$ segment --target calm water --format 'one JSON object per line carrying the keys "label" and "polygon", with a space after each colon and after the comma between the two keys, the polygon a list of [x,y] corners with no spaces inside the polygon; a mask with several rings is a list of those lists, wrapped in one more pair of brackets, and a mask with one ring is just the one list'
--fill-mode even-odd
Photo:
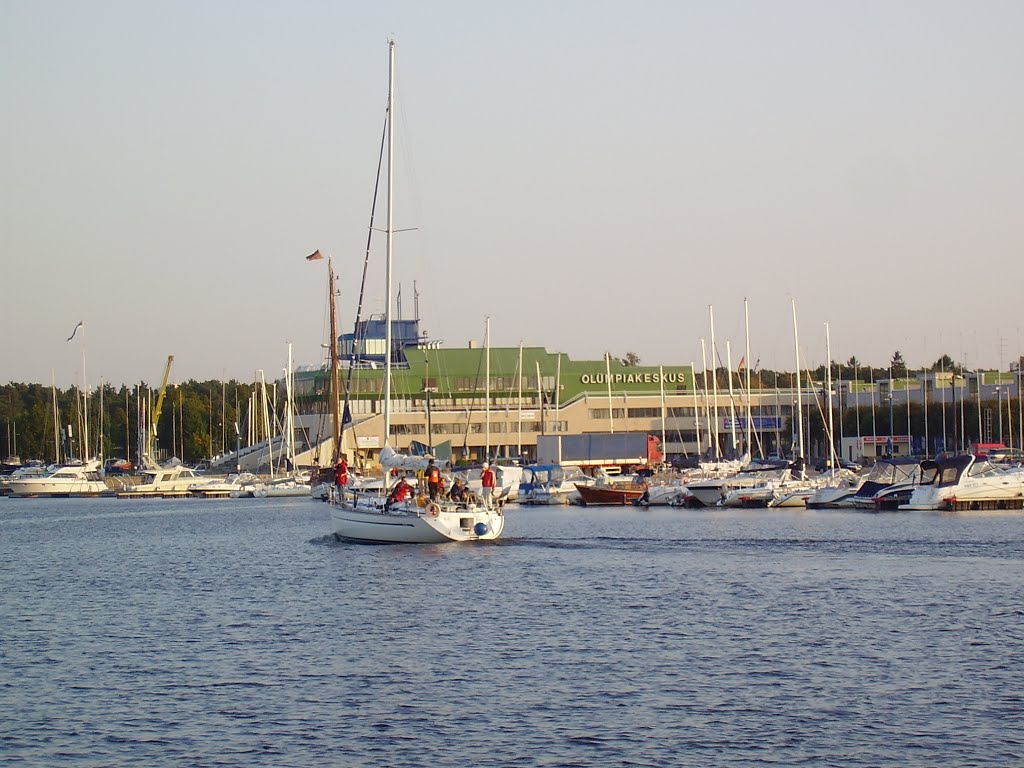
{"label": "calm water", "polygon": [[510,508],[505,537],[494,543],[429,547],[348,545],[332,540],[327,507],[304,500],[0,500],[0,764],[42,766],[795,766],[1024,766],[1024,516],[869,515],[829,511],[539,510]]}

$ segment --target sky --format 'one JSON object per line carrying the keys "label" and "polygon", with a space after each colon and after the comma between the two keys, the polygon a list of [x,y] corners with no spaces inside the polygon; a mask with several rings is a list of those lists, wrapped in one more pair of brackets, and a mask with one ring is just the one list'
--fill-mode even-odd
{"label": "sky", "polygon": [[[5,336],[0,381],[72,384],[159,382],[168,355],[175,355],[172,381],[279,377],[291,345],[296,365],[320,364],[328,334],[326,261],[305,261],[315,249],[329,256],[338,274],[340,331],[350,330],[355,317],[387,96],[387,42],[396,40],[395,171],[393,270],[406,319],[418,308],[424,330],[449,348],[482,341],[488,316],[492,346],[543,346],[581,360],[636,353],[644,365],[701,363],[700,340],[714,337],[722,363],[745,356],[744,300],[749,314],[750,358],[766,369],[795,367],[793,306],[804,365],[826,360],[826,323],[832,356],[885,367],[897,349],[912,369],[946,354],[973,367],[1007,368],[1022,352],[1024,149],[1024,4],[1017,2],[882,1],[562,2],[178,2],[5,0],[0,5],[0,278]],[[364,315],[384,312],[385,237],[373,234]],[[382,194],[375,226],[385,227]]]}

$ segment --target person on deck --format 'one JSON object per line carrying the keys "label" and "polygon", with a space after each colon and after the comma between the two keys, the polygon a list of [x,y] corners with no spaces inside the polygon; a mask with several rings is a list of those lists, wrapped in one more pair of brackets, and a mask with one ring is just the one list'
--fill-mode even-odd
{"label": "person on deck", "polygon": [[482,499],[484,504],[487,509],[491,509],[493,505],[493,499],[495,487],[495,474],[488,462],[484,462],[481,474]]}
{"label": "person on deck", "polygon": [[394,504],[404,502],[409,496],[411,489],[410,485],[403,476],[389,494],[384,506],[384,511],[389,511]]}
{"label": "person on deck", "polygon": [[436,501],[440,492],[441,484],[441,477],[439,468],[436,465],[434,459],[430,459],[428,465],[426,472],[426,477],[429,495],[431,501]]}
{"label": "person on deck", "polygon": [[449,496],[452,501],[460,502],[464,502],[468,501],[468,492],[464,483],[460,478],[456,478],[451,489]]}
{"label": "person on deck", "polygon": [[335,467],[335,476],[336,492],[338,500],[344,500],[345,496],[345,492],[349,483],[348,463],[346,454],[342,454]]}

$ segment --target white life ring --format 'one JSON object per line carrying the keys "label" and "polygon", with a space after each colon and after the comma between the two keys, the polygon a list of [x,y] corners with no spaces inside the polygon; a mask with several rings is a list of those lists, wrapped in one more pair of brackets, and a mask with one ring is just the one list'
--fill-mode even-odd
{"label": "white life ring", "polygon": [[427,517],[432,518],[437,518],[439,515],[441,510],[439,504],[432,502],[427,505],[425,512]]}

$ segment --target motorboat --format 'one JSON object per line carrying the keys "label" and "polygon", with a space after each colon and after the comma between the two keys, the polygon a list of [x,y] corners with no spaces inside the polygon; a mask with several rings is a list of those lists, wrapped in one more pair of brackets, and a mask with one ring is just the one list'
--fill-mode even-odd
{"label": "motorboat", "polygon": [[763,488],[767,482],[781,482],[795,477],[801,479],[804,475],[804,466],[802,458],[793,463],[783,462],[750,462],[740,471],[730,476],[705,478],[687,483],[687,490],[691,496],[705,506],[715,506],[733,490]]}
{"label": "motorboat", "polygon": [[641,501],[646,492],[650,498],[650,487],[645,476],[637,474],[625,480],[613,480],[603,475],[593,484],[576,483],[576,488],[580,498],[580,504],[584,506],[598,506],[647,505],[648,501]]}
{"label": "motorboat", "polygon": [[271,479],[257,486],[253,492],[254,497],[259,498],[295,497],[311,495],[310,475],[306,473]]}
{"label": "motorboat", "polygon": [[35,461],[20,466],[9,473],[0,476],[0,496],[11,495],[10,483],[15,480],[30,477],[41,477],[53,473],[58,467],[58,465],[52,465],[48,466],[39,461]]}
{"label": "motorboat", "polygon": [[523,474],[518,490],[518,500],[520,504],[539,505],[561,505],[579,503],[579,495],[577,484],[591,485],[596,481],[577,467],[554,464],[536,464],[523,467]]}
{"label": "motorboat", "polygon": [[194,484],[188,488],[192,495],[205,498],[241,498],[254,496],[256,490],[261,484],[260,478],[253,473],[242,472],[231,474],[223,478],[218,478]]}
{"label": "motorboat", "polygon": [[9,483],[11,495],[17,497],[88,497],[109,496],[113,493],[104,480],[101,473],[101,463],[95,459],[83,463],[64,465],[46,474],[38,476],[23,476],[16,479],[12,478]]}
{"label": "motorboat", "polygon": [[922,475],[928,478],[915,488],[907,502],[899,506],[899,510],[963,510],[1024,509],[1024,471],[1019,467],[1008,466],[994,463],[971,454],[961,454],[922,462]]}
{"label": "motorboat", "polygon": [[821,481],[806,498],[806,506],[816,508],[853,508],[853,499],[864,484],[865,477],[847,469],[835,469],[824,475],[820,476]]}
{"label": "motorboat", "polygon": [[857,491],[849,501],[849,506],[860,509],[877,510],[896,510],[902,503],[907,503],[913,491],[921,481],[921,464],[917,459],[909,458],[891,457],[878,460],[867,474]]}
{"label": "motorboat", "polygon": [[127,485],[115,495],[119,498],[159,498],[182,497],[191,495],[191,487],[205,480],[211,480],[198,473],[193,469],[185,466],[177,459],[173,459],[165,465],[144,469],[139,482]]}

